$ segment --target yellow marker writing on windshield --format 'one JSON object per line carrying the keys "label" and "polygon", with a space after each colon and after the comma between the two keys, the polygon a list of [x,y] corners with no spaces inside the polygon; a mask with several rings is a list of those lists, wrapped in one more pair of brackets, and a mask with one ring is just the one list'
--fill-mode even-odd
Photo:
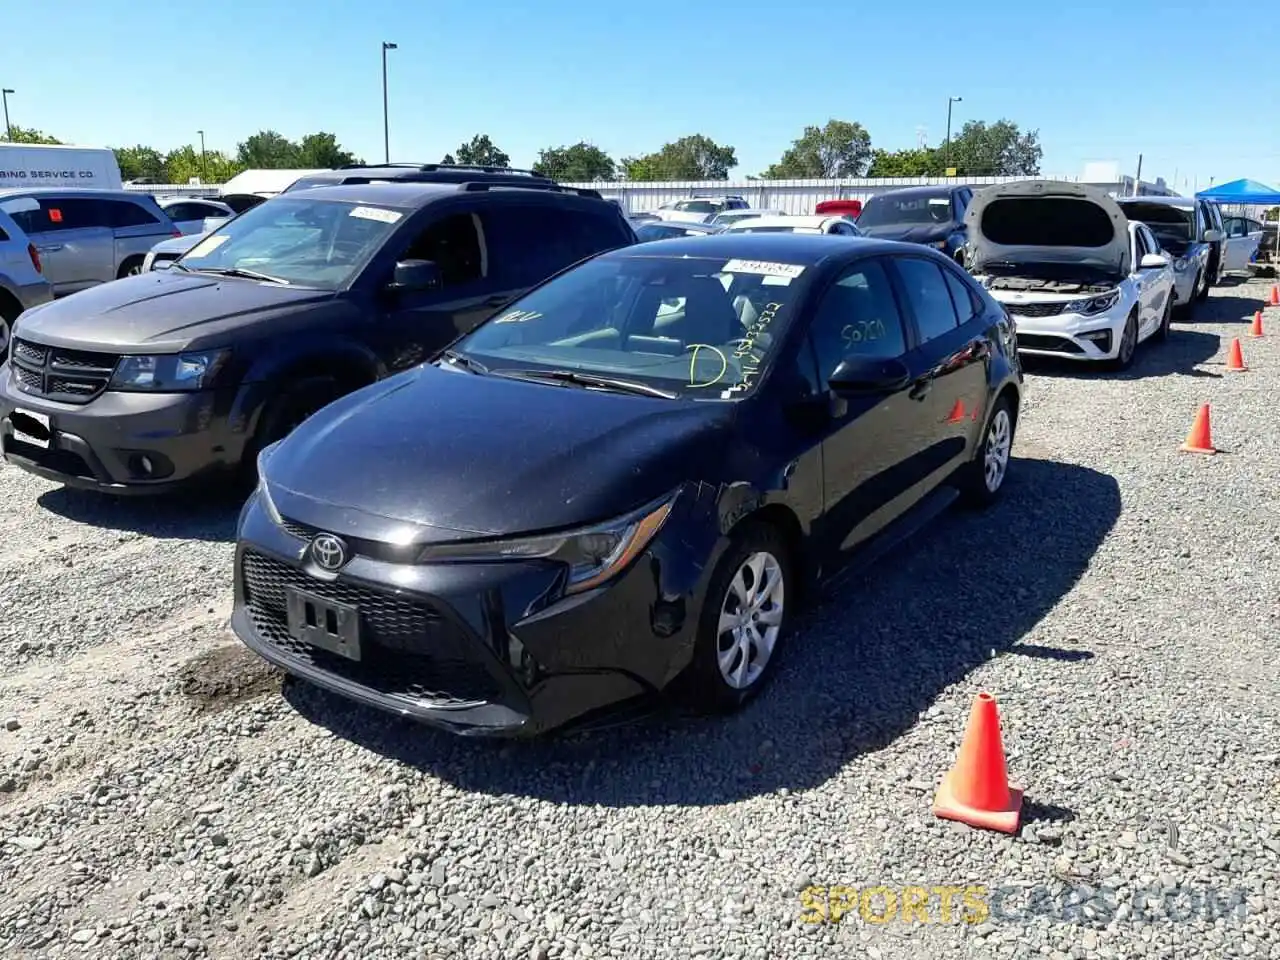
{"label": "yellow marker writing on windshield", "polygon": [[[728,369],[727,359],[722,351],[713,345],[705,344],[693,344],[688,347],[691,351],[689,386],[697,388],[711,386],[719,382],[724,376]],[[712,350],[721,361],[721,369],[717,374],[705,383],[699,383],[695,381],[695,374],[696,364],[699,353],[703,349]]]}

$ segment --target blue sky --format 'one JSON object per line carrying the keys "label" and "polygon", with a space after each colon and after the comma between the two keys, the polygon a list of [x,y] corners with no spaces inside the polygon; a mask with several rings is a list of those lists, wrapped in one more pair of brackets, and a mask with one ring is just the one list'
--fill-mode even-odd
{"label": "blue sky", "polygon": [[[478,2],[227,0],[197,6],[188,20],[177,5],[55,4],[0,0],[6,42],[0,64],[0,84],[10,88],[11,121],[85,145],[182,145],[204,128],[209,148],[227,150],[258,129],[273,128],[292,138],[317,130],[333,131],[343,145],[369,160],[382,159],[381,41],[400,45],[388,55],[392,159],[435,161],[476,132],[487,132],[518,166],[531,165],[540,147],[590,140],[618,159],[698,131],[737,148],[738,175],[757,173],[776,159],[805,125],[835,118],[861,121],[878,147],[914,147],[921,126],[932,145],[944,138],[948,95],[961,96],[952,121],[1009,119],[1042,135],[1044,173],[1078,176],[1087,161],[1117,161],[1131,174],[1142,152],[1144,179],[1176,176],[1180,192],[1245,176],[1280,185],[1280,124],[1262,119],[1259,104],[1280,105],[1274,58],[1280,47],[1280,20],[1240,3],[1202,7],[1187,0],[1136,0],[1042,4],[989,0],[959,6],[928,0],[868,5],[819,0],[708,2],[663,0],[625,4]],[[1228,15],[1252,21],[1245,35],[1217,38],[1209,24]]]}

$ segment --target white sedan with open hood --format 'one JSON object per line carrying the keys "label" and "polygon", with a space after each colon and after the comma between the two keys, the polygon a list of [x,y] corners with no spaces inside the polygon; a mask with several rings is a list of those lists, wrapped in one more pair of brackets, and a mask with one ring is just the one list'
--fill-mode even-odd
{"label": "white sedan with open hood", "polygon": [[1169,258],[1145,224],[1129,222],[1115,200],[1096,188],[1069,182],[1031,180],[992,186],[976,192],[965,216],[968,236],[968,267],[1015,319],[1019,352],[1087,361],[1105,361],[1122,370],[1131,364],[1138,344],[1150,338],[1167,336],[1174,302],[1174,277]]}

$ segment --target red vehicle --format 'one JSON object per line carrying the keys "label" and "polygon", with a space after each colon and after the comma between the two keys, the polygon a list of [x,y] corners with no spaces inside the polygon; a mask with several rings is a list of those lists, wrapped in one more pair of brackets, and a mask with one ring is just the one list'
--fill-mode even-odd
{"label": "red vehicle", "polygon": [[828,200],[820,202],[815,206],[814,215],[848,215],[856,218],[862,213],[862,200]]}

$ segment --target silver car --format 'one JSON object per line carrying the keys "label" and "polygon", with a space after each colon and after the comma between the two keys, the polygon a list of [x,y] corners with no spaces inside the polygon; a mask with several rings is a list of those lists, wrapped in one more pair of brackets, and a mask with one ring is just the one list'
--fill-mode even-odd
{"label": "silver car", "polygon": [[0,210],[0,364],[7,354],[10,333],[17,318],[24,310],[52,300],[52,286],[42,273],[42,266],[34,245],[16,223],[4,212]]}
{"label": "silver car", "polygon": [[200,198],[178,197],[156,197],[157,203],[183,235],[203,234],[215,229],[236,214],[228,205],[215,200]]}
{"label": "silver car", "polygon": [[54,188],[0,189],[0,209],[12,218],[35,246],[47,278],[52,283],[54,296],[61,297],[126,275],[140,273],[146,254],[161,238],[182,235],[151,196],[123,191]]}

